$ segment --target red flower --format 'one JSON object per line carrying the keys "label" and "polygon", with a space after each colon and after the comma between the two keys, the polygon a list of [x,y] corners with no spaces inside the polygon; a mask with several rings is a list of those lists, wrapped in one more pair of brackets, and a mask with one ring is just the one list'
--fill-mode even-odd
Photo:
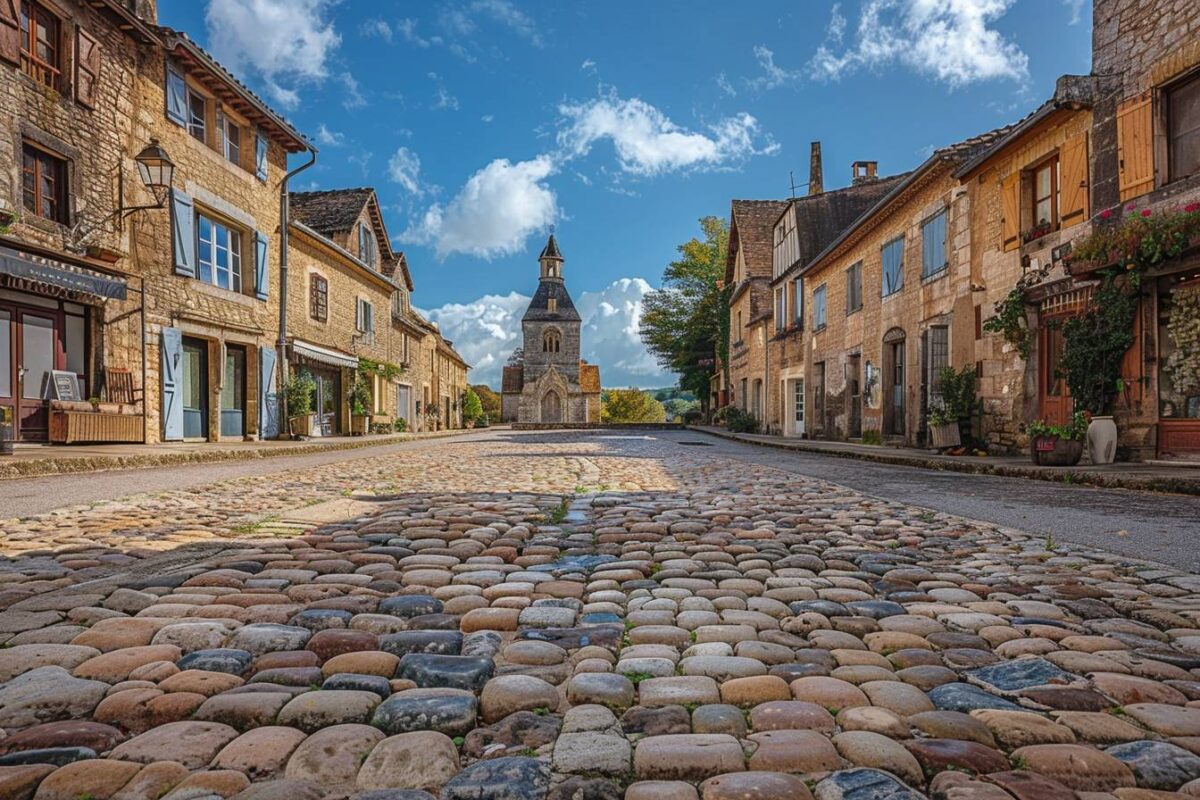
{"label": "red flower", "polygon": [[1132,202],[1125,207],[1125,211],[1130,212],[1134,210],[1135,206]]}
{"label": "red flower", "polygon": [[1105,209],[1100,213],[1100,217],[1104,219],[1109,219],[1112,215],[1112,209]]}
{"label": "red flower", "polygon": [[1152,212],[1150,209],[1143,209],[1141,213],[1142,218],[1143,217],[1147,217],[1151,216]]}
{"label": "red flower", "polygon": [[1189,213],[1194,212],[1200,209],[1200,203],[1194,202],[1189,204],[1184,207],[1184,211]]}

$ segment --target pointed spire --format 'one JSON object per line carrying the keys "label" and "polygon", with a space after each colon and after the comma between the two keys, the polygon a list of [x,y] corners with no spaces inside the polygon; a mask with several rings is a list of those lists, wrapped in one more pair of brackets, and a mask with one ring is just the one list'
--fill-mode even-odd
{"label": "pointed spire", "polygon": [[558,247],[556,239],[553,232],[551,232],[546,245],[540,255],[539,260],[548,258],[560,261],[564,260]]}

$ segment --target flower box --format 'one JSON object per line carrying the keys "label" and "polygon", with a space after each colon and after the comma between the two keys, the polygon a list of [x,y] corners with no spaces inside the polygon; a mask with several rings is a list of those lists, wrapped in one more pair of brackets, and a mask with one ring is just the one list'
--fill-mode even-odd
{"label": "flower box", "polygon": [[1084,446],[1083,441],[1051,436],[1037,436],[1032,438],[1030,448],[1032,463],[1038,466],[1075,466],[1082,457]]}
{"label": "flower box", "polygon": [[946,450],[961,446],[961,431],[957,422],[939,424],[930,424],[929,429],[932,447],[941,450]]}
{"label": "flower box", "polygon": [[137,443],[142,442],[143,415],[139,414],[129,414],[53,409],[50,413],[50,426],[49,437],[51,442],[66,444],[87,442],[92,443],[112,442],[117,443]]}

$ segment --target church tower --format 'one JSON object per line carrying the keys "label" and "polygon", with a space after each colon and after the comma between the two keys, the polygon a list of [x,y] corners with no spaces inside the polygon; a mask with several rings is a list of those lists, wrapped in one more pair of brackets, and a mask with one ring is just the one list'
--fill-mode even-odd
{"label": "church tower", "polygon": [[522,319],[525,377],[526,382],[537,381],[551,366],[570,383],[579,384],[580,337],[581,319],[566,288],[563,273],[564,258],[552,233],[539,257],[540,274],[538,288]]}

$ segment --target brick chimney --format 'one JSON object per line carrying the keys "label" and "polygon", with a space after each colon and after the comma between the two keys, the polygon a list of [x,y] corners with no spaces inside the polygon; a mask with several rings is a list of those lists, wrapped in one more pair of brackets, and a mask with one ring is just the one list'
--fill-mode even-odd
{"label": "brick chimney", "polygon": [[823,171],[822,164],[821,145],[819,141],[811,142],[810,163],[810,173],[808,191],[809,196],[823,193]]}
{"label": "brick chimney", "polygon": [[852,164],[852,185],[856,186],[865,183],[872,182],[878,179],[876,161],[857,161]]}

